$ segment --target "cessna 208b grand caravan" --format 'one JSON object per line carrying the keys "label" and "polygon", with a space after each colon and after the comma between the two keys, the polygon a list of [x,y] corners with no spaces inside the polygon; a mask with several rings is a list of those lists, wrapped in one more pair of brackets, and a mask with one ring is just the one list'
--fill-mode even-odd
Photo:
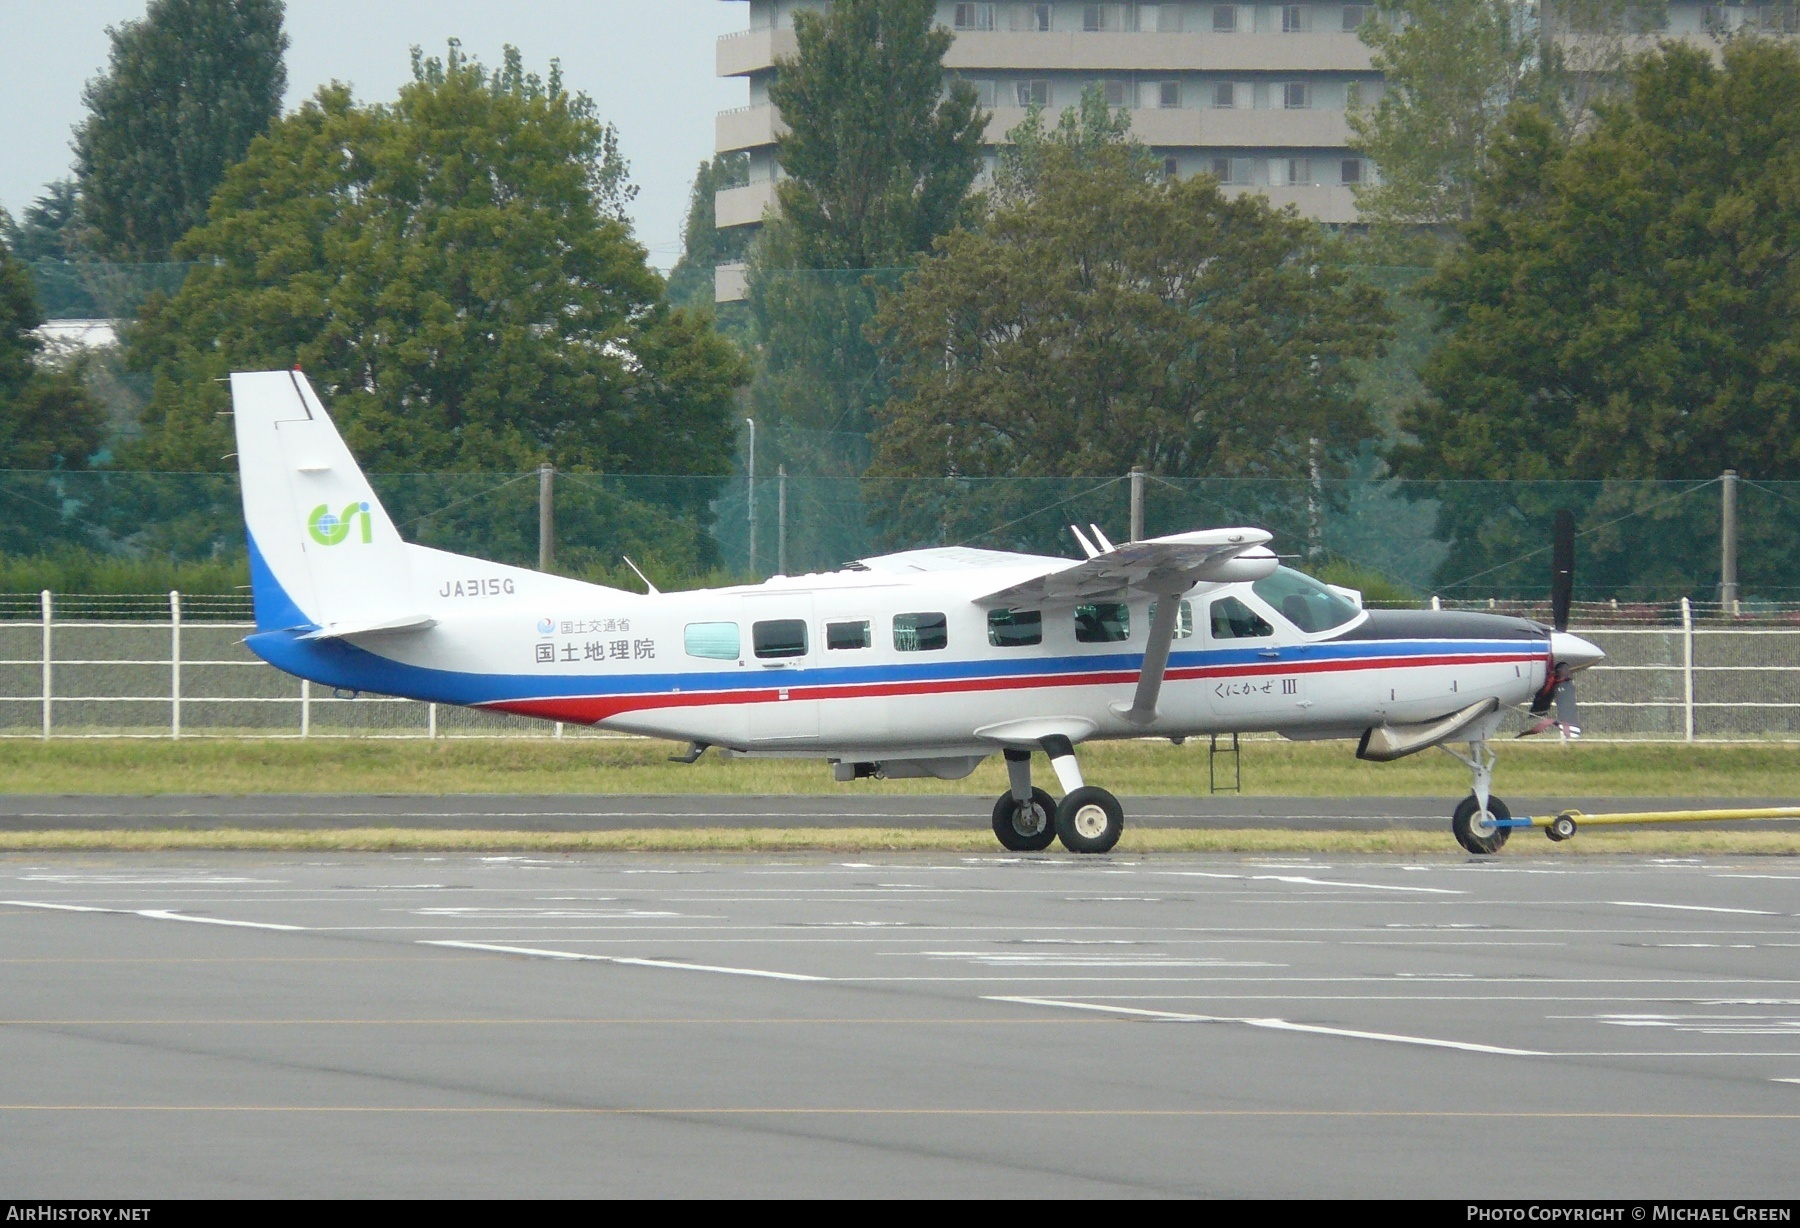
{"label": "cessna 208b grand caravan", "polygon": [[[712,590],[638,594],[404,543],[304,375],[276,370],[231,375],[256,624],[247,646],[275,667],[321,685],[598,726],[689,743],[688,762],[713,747],[748,755],[825,758],[841,781],[870,776],[964,778],[996,751],[1004,755],[1011,785],[994,806],[994,831],[1006,849],[1106,852],[1119,840],[1125,816],[1113,794],[1083,781],[1074,747],[1091,740],[1275,730],[1293,739],[1357,738],[1359,756],[1380,761],[1460,741],[1474,786],[1453,817],[1454,834],[1472,852],[1494,852],[1510,833],[1508,809],[1490,793],[1493,738],[1508,710],[1526,706],[1546,724],[1575,720],[1571,675],[1603,657],[1598,648],[1566,632],[1567,584],[1559,594],[1557,630],[1520,618],[1460,612],[1362,610],[1360,596],[1280,566],[1264,529],[1214,528],[1114,546],[1098,529],[1077,534],[1085,560],[952,547],[914,550],[854,562],[837,571]],[[1043,752],[1064,794],[1059,802],[1032,784],[1032,755]]]}

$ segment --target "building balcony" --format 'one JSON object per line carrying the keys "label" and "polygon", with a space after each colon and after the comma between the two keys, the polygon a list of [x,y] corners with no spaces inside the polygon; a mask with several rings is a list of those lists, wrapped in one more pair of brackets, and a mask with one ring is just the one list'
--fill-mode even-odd
{"label": "building balcony", "polygon": [[1276,209],[1293,204],[1301,215],[1328,224],[1347,224],[1357,222],[1359,217],[1352,188],[1347,186],[1298,185],[1294,186],[1228,186],[1221,189],[1226,195],[1263,194]]}
{"label": "building balcony", "polygon": [[773,145],[778,137],[788,132],[772,105],[765,104],[718,112],[715,122],[715,153],[724,153]]}
{"label": "building balcony", "polygon": [[[1344,111],[1310,110],[1182,109],[1135,109],[1130,112],[1132,137],[1155,148],[1186,147],[1313,148],[1347,148],[1350,134]],[[985,135],[989,144],[1001,144],[1006,132],[1025,120],[1027,113],[1023,108],[996,108]]]}
{"label": "building balcony", "polygon": [[715,266],[715,303],[722,303],[743,301],[747,296],[747,265],[741,262],[736,262]]}
{"label": "building balcony", "polygon": [[[945,68],[958,71],[1057,71],[1130,72],[1231,71],[1368,73],[1371,69],[1371,51],[1354,33],[1318,32],[1299,34],[1254,33],[1056,32],[963,31],[957,35],[945,58]],[[776,58],[796,55],[797,43],[792,29],[757,29],[720,37],[715,57],[719,77],[745,76],[772,69]]]}
{"label": "building balcony", "polygon": [[776,183],[770,179],[720,191],[715,196],[715,225],[721,229],[759,223],[767,210],[774,208],[776,203]]}
{"label": "building balcony", "polygon": [[719,37],[716,50],[716,75],[725,78],[748,75],[773,68],[775,59],[791,57],[797,53],[797,43],[793,30],[765,28],[741,31]]}
{"label": "building balcony", "polygon": [[945,57],[946,68],[967,73],[984,71],[1183,72],[1338,72],[1366,74],[1372,70],[1371,51],[1354,34],[1332,33],[1283,34],[1007,32],[965,32],[958,35]]}

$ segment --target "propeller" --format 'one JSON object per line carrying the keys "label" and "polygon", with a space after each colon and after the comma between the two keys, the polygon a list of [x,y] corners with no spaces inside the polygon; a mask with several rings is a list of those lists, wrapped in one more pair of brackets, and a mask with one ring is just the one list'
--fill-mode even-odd
{"label": "propeller", "polygon": [[[1553,635],[1551,654],[1544,684],[1533,700],[1530,709],[1532,716],[1542,718],[1518,736],[1525,737],[1558,725],[1570,737],[1580,736],[1579,717],[1573,681],[1573,671],[1568,662],[1555,660],[1555,639]],[[1551,591],[1552,625],[1554,633],[1567,633],[1573,588],[1575,527],[1573,512],[1567,508],[1556,511],[1553,529]],[[1548,715],[1554,705],[1555,716]]]}

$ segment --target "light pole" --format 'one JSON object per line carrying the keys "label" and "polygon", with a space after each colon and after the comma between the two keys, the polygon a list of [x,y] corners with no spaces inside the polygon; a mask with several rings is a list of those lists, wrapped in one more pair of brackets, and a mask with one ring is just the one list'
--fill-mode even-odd
{"label": "light pole", "polygon": [[749,427],[749,448],[747,470],[748,542],[748,569],[753,577],[757,575],[757,518],[755,485],[756,439],[756,425],[753,418],[747,416],[745,420]]}

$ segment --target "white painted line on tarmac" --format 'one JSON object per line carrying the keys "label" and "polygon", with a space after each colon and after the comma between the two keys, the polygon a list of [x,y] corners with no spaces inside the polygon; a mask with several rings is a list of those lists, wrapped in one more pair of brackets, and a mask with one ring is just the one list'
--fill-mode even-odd
{"label": "white painted line on tarmac", "polygon": [[1663,909],[1698,912],[1778,917],[1786,915],[1778,912],[1751,909],[1629,901],[1608,901],[1614,906]]}
{"label": "white painted line on tarmac", "polygon": [[450,940],[418,940],[419,944],[484,951],[533,957],[694,971],[792,981],[815,982],[833,979],[824,976],[636,957],[607,956],[556,950]]}
{"label": "white painted line on tarmac", "polygon": [[1486,1045],[1475,1043],[1297,1023],[1277,1018],[1226,1017],[1170,1012],[1049,998],[987,995],[984,1000],[1089,1011],[1179,1022],[1238,1024],[1262,1029],[1357,1039],[1507,1056],[1554,1056],[1547,1052]]}
{"label": "white painted line on tarmac", "polygon": [[305,931],[308,927],[284,924],[246,921],[188,915],[166,910],[139,910],[119,909],[28,901],[0,901],[0,905],[66,911],[136,916],[151,919],[281,931]]}
{"label": "white painted line on tarmac", "polygon": [[1792,1084],[1800,1084],[1800,1078],[1792,1077],[1778,1077],[1771,1080],[1776,1082]]}
{"label": "white painted line on tarmac", "polygon": [[1468,892],[1454,889],[1420,887],[1318,879],[1299,875],[1244,875],[1216,872],[1188,871],[1169,871],[1172,876],[1247,881],[1272,881],[1298,885],[1365,889],[1396,892],[1460,895]]}

